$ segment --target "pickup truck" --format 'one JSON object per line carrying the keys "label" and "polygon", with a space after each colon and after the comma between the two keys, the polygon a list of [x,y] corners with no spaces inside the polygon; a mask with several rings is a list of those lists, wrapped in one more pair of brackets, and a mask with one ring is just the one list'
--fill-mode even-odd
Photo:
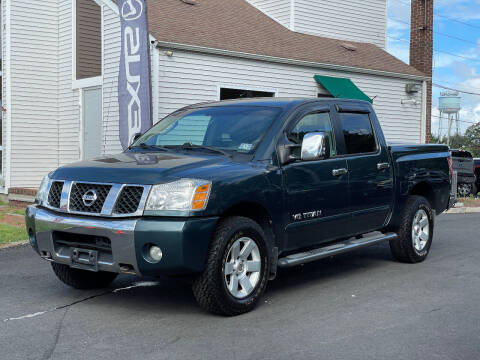
{"label": "pickup truck", "polygon": [[480,187],[480,158],[474,158],[475,177],[475,183],[473,186],[472,194],[476,196],[478,194]]}
{"label": "pickup truck", "polygon": [[46,176],[40,186],[36,200],[26,211],[26,225],[32,247],[44,259],[49,261],[57,277],[66,284],[79,289],[106,287],[121,273],[143,276],[185,276],[193,281],[193,293],[201,307],[213,313],[233,316],[253,310],[264,292],[268,281],[274,279],[278,269],[302,264],[382,242],[389,242],[393,257],[401,262],[417,263],[426,259],[432,243],[435,216],[450,207],[454,198],[451,193],[452,163],[448,147],[443,145],[388,145],[371,103],[355,100],[327,99],[276,99],[239,100],[198,104],[181,109],[164,118],[142,135],[138,134],[130,147],[122,153],[80,162],[61,167]]}
{"label": "pickup truck", "polygon": [[451,150],[452,161],[453,165],[453,171],[457,173],[457,192],[460,197],[467,197],[473,193],[475,185],[475,167],[473,158],[471,153],[467,151],[463,150]]}

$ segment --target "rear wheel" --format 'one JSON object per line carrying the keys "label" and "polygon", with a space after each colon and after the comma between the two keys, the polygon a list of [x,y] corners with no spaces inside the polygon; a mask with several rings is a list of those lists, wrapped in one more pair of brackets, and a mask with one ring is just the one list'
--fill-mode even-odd
{"label": "rear wheel", "polygon": [[434,215],[429,202],[424,198],[420,196],[410,196],[407,202],[402,219],[401,224],[397,230],[398,238],[390,241],[390,247],[393,255],[398,261],[410,263],[415,263],[424,261],[428,254],[432,242],[434,226]]}
{"label": "rear wheel", "polygon": [[58,279],[59,279],[65,284],[77,289],[92,289],[105,288],[117,277],[117,273],[103,272],[92,272],[90,271],[72,268],[67,265],[55,263],[51,263],[52,268]]}
{"label": "rear wheel", "polygon": [[472,192],[472,184],[463,183],[459,183],[461,184],[458,184],[457,192],[460,198],[461,197],[468,197]]}
{"label": "rear wheel", "polygon": [[252,310],[257,304],[263,294],[267,284],[269,271],[268,266],[268,258],[264,232],[260,226],[252,220],[244,217],[235,216],[223,220],[218,226],[210,247],[206,267],[203,273],[194,281],[193,290],[195,297],[200,305],[208,311],[218,314],[232,316],[241,314]]}

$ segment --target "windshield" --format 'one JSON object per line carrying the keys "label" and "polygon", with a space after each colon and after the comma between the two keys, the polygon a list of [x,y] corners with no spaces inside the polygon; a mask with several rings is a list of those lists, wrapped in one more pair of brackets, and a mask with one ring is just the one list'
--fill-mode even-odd
{"label": "windshield", "polygon": [[281,113],[282,109],[274,107],[246,106],[218,106],[220,107],[199,108],[173,113],[162,120],[149,130],[134,143],[133,147],[142,145],[155,146],[180,146],[188,144],[248,153],[253,151],[259,143],[277,116]]}

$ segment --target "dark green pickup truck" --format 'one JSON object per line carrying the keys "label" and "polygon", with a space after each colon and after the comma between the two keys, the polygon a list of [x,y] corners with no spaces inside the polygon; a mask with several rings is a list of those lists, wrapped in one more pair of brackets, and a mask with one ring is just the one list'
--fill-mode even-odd
{"label": "dark green pickup truck", "polygon": [[76,288],[106,287],[119,273],[154,276],[165,275],[185,275],[193,278],[193,293],[201,306],[214,313],[236,315],[249,311],[259,302],[269,280],[273,279],[278,268],[305,263],[389,240],[393,256],[401,262],[417,263],[426,259],[432,242],[435,215],[444,211],[452,205],[451,185],[452,169],[449,149],[442,145],[388,145],[374,111],[368,102],[332,99],[256,99],[200,104],[181,109],[166,117],[141,136],[123,153],[64,166],[46,176],[39,190],[35,205],[27,207],[26,225],[32,247],[43,258],[51,262],[54,272],[63,282]]}

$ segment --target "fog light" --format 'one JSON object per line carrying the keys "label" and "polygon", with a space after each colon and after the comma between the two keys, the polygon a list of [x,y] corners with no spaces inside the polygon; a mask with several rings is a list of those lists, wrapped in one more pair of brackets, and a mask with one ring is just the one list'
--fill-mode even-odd
{"label": "fog light", "polygon": [[163,253],[162,255],[162,251],[158,246],[152,245],[149,250],[149,254],[152,260],[156,262],[158,262],[162,259]]}

